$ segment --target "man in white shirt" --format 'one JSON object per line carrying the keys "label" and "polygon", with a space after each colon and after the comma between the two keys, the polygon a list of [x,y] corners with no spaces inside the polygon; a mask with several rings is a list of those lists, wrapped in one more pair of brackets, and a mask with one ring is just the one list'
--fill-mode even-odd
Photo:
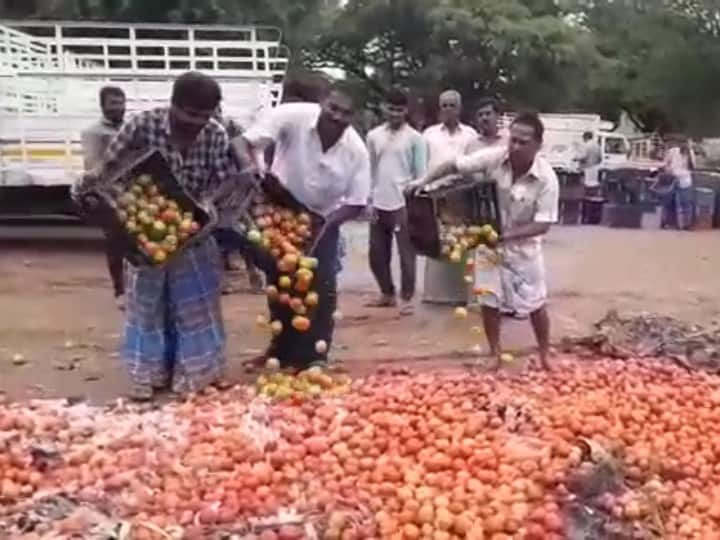
{"label": "man in white shirt", "polygon": [[599,144],[596,142],[592,133],[588,131],[583,134],[583,142],[579,160],[584,176],[583,182],[586,196],[594,196],[598,194],[600,186],[599,177],[600,166],[602,159],[602,153]]}
{"label": "man in white shirt", "polygon": [[[428,149],[428,168],[432,167],[466,153],[469,144],[479,136],[473,128],[460,122],[460,116],[462,108],[462,97],[456,90],[447,90],[440,95],[439,100],[440,123],[427,128],[423,133]],[[463,269],[457,265],[427,258],[425,272],[423,298],[424,302],[447,304],[467,304],[468,285],[464,280]]]}
{"label": "man in white shirt", "polygon": [[685,230],[689,229],[693,224],[695,203],[694,196],[692,173],[694,166],[694,157],[691,145],[688,141],[676,136],[670,141],[668,150],[665,156],[663,167],[664,172],[673,178],[672,187],[664,205],[663,218],[664,225],[670,222],[671,208],[674,205],[675,221],[678,229]]}
{"label": "man in white shirt", "polygon": [[407,123],[408,96],[400,90],[392,90],[387,94],[384,106],[386,122],[370,131],[367,136],[367,144],[371,162],[372,193],[370,211],[369,263],[381,291],[381,297],[367,305],[374,307],[392,307],[396,305],[396,290],[393,282],[391,266],[393,236],[397,240],[401,272],[401,315],[412,314],[412,300],[415,291],[416,271],[416,254],[410,239],[407,227],[407,215],[405,205],[404,190],[408,183],[417,179],[425,173],[427,157],[426,145],[420,134]]}
{"label": "man in white shirt", "polygon": [[489,342],[490,352],[499,362],[501,313],[502,308],[529,315],[538,342],[540,362],[543,368],[549,368],[548,359],[550,325],[546,305],[547,292],[542,251],[542,238],[558,217],[559,187],[557,177],[549,163],[538,154],[542,145],[544,126],[536,113],[522,113],[515,118],[510,129],[510,138],[507,146],[484,149],[471,154],[446,161],[428,172],[421,185],[453,173],[468,174],[484,171],[490,180],[497,183],[502,220],[504,228],[498,248],[499,264],[488,265],[484,282],[475,285],[484,290],[482,314],[485,331]]}
{"label": "man in white shirt", "polygon": [[[104,86],[100,91],[99,96],[102,115],[100,121],[85,129],[81,134],[81,141],[85,170],[90,171],[100,164],[105,151],[122,126],[126,111],[126,97],[124,92],[121,88],[113,86]],[[107,263],[113,287],[116,303],[119,309],[124,310],[125,306],[124,296],[125,292],[123,246],[124,238],[111,227],[103,227],[106,240],[105,247]],[[91,219],[94,223],[102,225],[102,219],[94,215]]]}
{"label": "man in white shirt", "polygon": [[[330,348],[334,326],[333,316],[337,303],[337,263],[340,225],[360,215],[366,208],[370,193],[370,165],[368,152],[359,134],[350,124],[354,111],[354,104],[349,92],[336,85],[320,103],[284,103],[269,111],[241,136],[255,156],[271,143],[275,145],[271,171],[296,198],[310,209],[325,218],[325,229],[313,254],[318,260],[313,286],[320,296],[310,331],[298,332],[292,328],[287,311],[271,303],[271,317],[282,321],[286,330],[273,341],[267,355],[277,357],[283,365],[294,364],[300,368],[327,362],[327,352],[315,345],[322,340]],[[276,277],[270,271],[267,281],[274,282]]]}
{"label": "man in white shirt", "polygon": [[428,147],[428,166],[431,168],[436,165],[466,152],[468,145],[479,135],[473,128],[460,122],[460,116],[462,109],[462,99],[460,93],[454,90],[447,90],[439,96],[439,114],[441,122],[429,127],[422,133]]}

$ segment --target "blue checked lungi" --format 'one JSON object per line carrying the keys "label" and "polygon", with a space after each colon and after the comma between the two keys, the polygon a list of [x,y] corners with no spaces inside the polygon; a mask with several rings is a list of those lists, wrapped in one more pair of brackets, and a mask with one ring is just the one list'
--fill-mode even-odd
{"label": "blue checked lungi", "polygon": [[127,266],[126,319],[122,356],[129,368],[131,379],[135,384],[163,387],[170,383],[172,390],[179,393],[194,392],[218,380],[223,374],[225,359],[225,335],[220,306],[221,282],[221,266],[218,248],[214,239],[210,238],[189,248],[161,268]]}

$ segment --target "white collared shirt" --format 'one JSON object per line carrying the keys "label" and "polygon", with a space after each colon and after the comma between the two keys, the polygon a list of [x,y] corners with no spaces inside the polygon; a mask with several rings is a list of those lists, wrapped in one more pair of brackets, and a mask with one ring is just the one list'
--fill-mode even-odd
{"label": "white collared shirt", "polygon": [[369,155],[361,138],[353,127],[348,127],[334,146],[323,152],[316,125],[321,111],[320,105],[313,103],[284,103],[266,112],[242,136],[255,147],[264,148],[274,141],[275,150],[271,171],[296,198],[312,210],[325,216],[342,205],[366,206],[370,193],[370,170]]}
{"label": "white collared shirt", "polygon": [[668,150],[665,159],[665,167],[669,173],[673,175],[677,179],[679,187],[684,188],[692,187],[692,177],[691,162],[692,158],[686,154],[683,154],[680,148],[675,146]]}
{"label": "white collared shirt", "polygon": [[500,130],[495,138],[488,138],[481,133],[467,145],[465,153],[470,154],[482,149],[497,147],[504,147],[508,144],[509,134],[506,130]]}
{"label": "white collared shirt", "polygon": [[440,123],[429,127],[423,132],[423,136],[428,146],[428,169],[432,169],[441,163],[447,162],[466,152],[469,144],[478,137],[477,132],[470,126],[460,123],[454,131],[450,132],[444,124]]}
{"label": "white collared shirt", "polygon": [[371,171],[373,183],[372,203],[375,208],[386,211],[397,210],[405,206],[404,189],[409,182],[418,178],[425,173],[427,158],[426,144],[421,135],[407,123],[395,130],[386,123],[371,130],[367,136],[367,144],[371,162]]}
{"label": "white collared shirt", "polygon": [[[558,220],[559,186],[556,174],[546,159],[537,155],[529,171],[521,177],[514,180],[508,157],[507,147],[495,147],[481,150],[468,155],[459,156],[456,160],[456,167],[461,174],[468,174],[485,171],[487,180],[496,182],[503,229],[507,229],[532,223],[554,223]],[[531,258],[540,252],[541,245],[541,237],[535,237],[528,239],[509,243],[506,248]]]}

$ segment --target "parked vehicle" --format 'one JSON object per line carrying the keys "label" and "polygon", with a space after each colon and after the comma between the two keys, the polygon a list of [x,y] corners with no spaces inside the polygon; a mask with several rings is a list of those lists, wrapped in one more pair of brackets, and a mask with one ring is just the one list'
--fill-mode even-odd
{"label": "parked vehicle", "polygon": [[0,215],[64,214],[72,211],[68,189],[83,171],[83,163],[80,142],[81,131],[100,117],[98,94],[101,87],[110,83],[121,87],[126,91],[128,114],[167,104],[174,78],[186,70],[200,70],[216,78],[223,89],[223,113],[244,126],[263,108],[274,106],[279,100],[288,58],[281,42],[280,31],[271,27],[244,26],[124,25],[120,24],[19,21],[0,22]]}
{"label": "parked vehicle", "polygon": [[[578,174],[581,172],[578,160],[585,132],[592,132],[600,147],[602,156],[601,170],[605,170],[625,166],[628,160],[630,146],[626,136],[611,131],[612,123],[603,121],[599,114],[544,113],[540,115],[545,128],[544,143],[541,153],[547,158],[553,167],[559,174],[568,175]],[[508,126],[515,115],[510,114],[503,117],[504,125]]]}

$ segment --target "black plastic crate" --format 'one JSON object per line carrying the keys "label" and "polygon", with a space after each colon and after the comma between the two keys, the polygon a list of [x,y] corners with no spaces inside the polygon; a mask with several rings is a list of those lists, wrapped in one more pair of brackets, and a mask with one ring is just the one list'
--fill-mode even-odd
{"label": "black plastic crate", "polygon": [[[297,213],[303,212],[309,215],[311,219],[311,227],[312,235],[304,247],[306,254],[311,255],[319,239],[322,234],[325,221],[324,217],[318,214],[299,201],[285,188],[277,177],[271,174],[267,174],[262,181],[256,184],[253,189],[257,193],[262,193],[269,202]],[[250,201],[249,207],[246,212],[246,221],[248,226],[253,225],[255,218],[251,214],[253,204],[252,202],[253,196],[251,195],[248,200]]]}
{"label": "black plastic crate", "polygon": [[[125,258],[134,265],[159,266],[172,260],[185,250],[207,236],[215,225],[216,218],[187,193],[175,177],[165,157],[157,149],[135,156],[128,164],[121,164],[109,173],[109,178],[103,180],[104,188],[94,191],[101,197],[97,215],[103,227],[114,231],[124,238]],[[160,195],[176,202],[181,213],[189,212],[201,228],[180,244],[177,249],[168,255],[164,263],[157,263],[147,254],[141,250],[134,234],[130,233],[119,217],[117,199],[118,195],[130,188],[133,182],[142,175],[149,175],[158,189]]]}
{"label": "black plastic crate", "polygon": [[470,178],[456,179],[449,186],[443,181],[441,187],[427,191],[414,191],[406,195],[409,234],[415,249],[422,255],[433,258],[441,258],[441,226],[443,222],[461,225],[492,226],[496,232],[501,233],[502,229],[501,217],[498,201],[496,182],[478,182]]}

